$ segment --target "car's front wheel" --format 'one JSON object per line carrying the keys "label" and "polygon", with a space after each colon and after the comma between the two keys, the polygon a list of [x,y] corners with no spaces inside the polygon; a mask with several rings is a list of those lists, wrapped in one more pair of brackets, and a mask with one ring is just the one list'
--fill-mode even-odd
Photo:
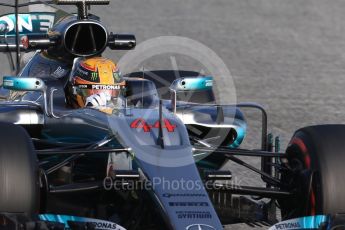
{"label": "car's front wheel", "polygon": [[281,206],[283,219],[287,219],[296,217],[320,214],[329,214],[344,213],[345,209],[345,148],[345,125],[320,125],[302,128],[296,131],[290,142],[286,151],[287,155],[287,161],[282,165],[286,167],[281,176],[282,181],[285,185],[284,189],[291,190],[294,194],[291,198],[278,200]]}
{"label": "car's front wheel", "polygon": [[0,212],[13,213],[23,213],[31,215],[37,213],[39,208],[39,191],[38,168],[37,160],[32,142],[25,129],[17,125],[6,123],[0,123]]}

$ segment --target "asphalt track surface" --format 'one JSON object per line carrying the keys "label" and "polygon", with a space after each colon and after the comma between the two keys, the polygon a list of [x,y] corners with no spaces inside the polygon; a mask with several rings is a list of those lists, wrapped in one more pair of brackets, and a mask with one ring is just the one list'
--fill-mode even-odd
{"label": "asphalt track surface", "polygon": [[[203,0],[135,0],[117,1],[113,0],[109,7],[93,7],[92,12],[100,16],[110,30],[118,33],[125,32],[135,33],[139,44],[145,40],[159,36],[181,36],[191,38],[204,44],[220,56],[232,73],[236,88],[237,101],[255,101],[265,106],[269,115],[269,130],[281,138],[283,151],[294,131],[301,127],[310,125],[330,123],[344,123],[345,105],[345,2],[341,0],[326,1],[322,0],[255,0],[219,0],[215,1]],[[249,113],[248,118],[249,126],[248,135],[243,147],[256,148],[260,144],[259,114]],[[261,185],[260,179],[249,172],[229,163],[227,166],[242,184]],[[177,66],[187,70],[197,70],[192,64],[176,59]],[[3,75],[10,73],[4,54],[0,59],[0,65]],[[221,98],[226,98],[226,83],[217,83]],[[157,59],[152,67],[170,65],[170,60]],[[125,52],[106,52],[106,56],[118,59]],[[237,225],[228,229],[253,229],[245,225]],[[249,162],[258,166],[259,160],[244,158]],[[1,8],[1,13],[9,10]],[[71,6],[68,11],[74,11]]]}

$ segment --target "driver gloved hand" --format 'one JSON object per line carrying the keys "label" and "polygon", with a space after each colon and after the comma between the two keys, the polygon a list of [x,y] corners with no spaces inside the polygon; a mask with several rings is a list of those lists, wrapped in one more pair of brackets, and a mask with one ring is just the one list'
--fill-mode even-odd
{"label": "driver gloved hand", "polygon": [[85,107],[92,106],[90,107],[101,106],[106,106],[108,101],[110,101],[111,98],[110,95],[107,94],[102,92],[102,93],[92,95],[86,98]]}

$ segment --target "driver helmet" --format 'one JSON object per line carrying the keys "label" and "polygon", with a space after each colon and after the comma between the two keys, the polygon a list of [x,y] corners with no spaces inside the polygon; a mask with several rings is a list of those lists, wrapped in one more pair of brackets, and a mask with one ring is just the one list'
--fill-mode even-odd
{"label": "driver helmet", "polygon": [[91,58],[83,59],[76,62],[72,71],[70,77],[69,85],[67,94],[69,98],[67,97],[68,104],[75,108],[79,108],[83,107],[88,106],[87,101],[90,96],[95,95],[106,95],[108,101],[109,100],[116,98],[120,95],[121,91],[125,86],[125,82],[122,80],[120,72],[116,64],[111,60],[106,58],[100,57],[93,57]]}

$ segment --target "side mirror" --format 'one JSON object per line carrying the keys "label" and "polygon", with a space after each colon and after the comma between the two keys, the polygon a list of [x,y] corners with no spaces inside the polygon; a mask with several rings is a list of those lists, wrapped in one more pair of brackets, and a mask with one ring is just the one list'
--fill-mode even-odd
{"label": "side mirror", "polygon": [[170,88],[171,90],[180,91],[197,91],[208,90],[212,89],[213,83],[213,77],[209,76],[201,76],[197,77],[191,77],[179,78],[174,81],[171,85]]}
{"label": "side mirror", "polygon": [[44,104],[44,110],[47,116],[50,116],[50,113],[48,112],[47,99],[47,87],[43,80],[39,78],[31,78],[8,76],[4,76],[3,79],[3,88],[8,90],[23,91],[35,91],[42,92],[43,96]]}
{"label": "side mirror", "polygon": [[213,82],[213,77],[211,76],[199,76],[197,77],[189,77],[179,78],[175,80],[174,81],[169,88],[171,93],[171,98],[172,110],[175,115],[176,112],[177,94],[178,92],[187,91],[195,91],[212,90]]}
{"label": "side mirror", "polygon": [[4,76],[3,79],[3,88],[10,90],[21,91],[39,91],[41,92],[46,91],[46,87],[47,88],[43,80],[39,78],[30,78],[18,77],[8,76]]}

